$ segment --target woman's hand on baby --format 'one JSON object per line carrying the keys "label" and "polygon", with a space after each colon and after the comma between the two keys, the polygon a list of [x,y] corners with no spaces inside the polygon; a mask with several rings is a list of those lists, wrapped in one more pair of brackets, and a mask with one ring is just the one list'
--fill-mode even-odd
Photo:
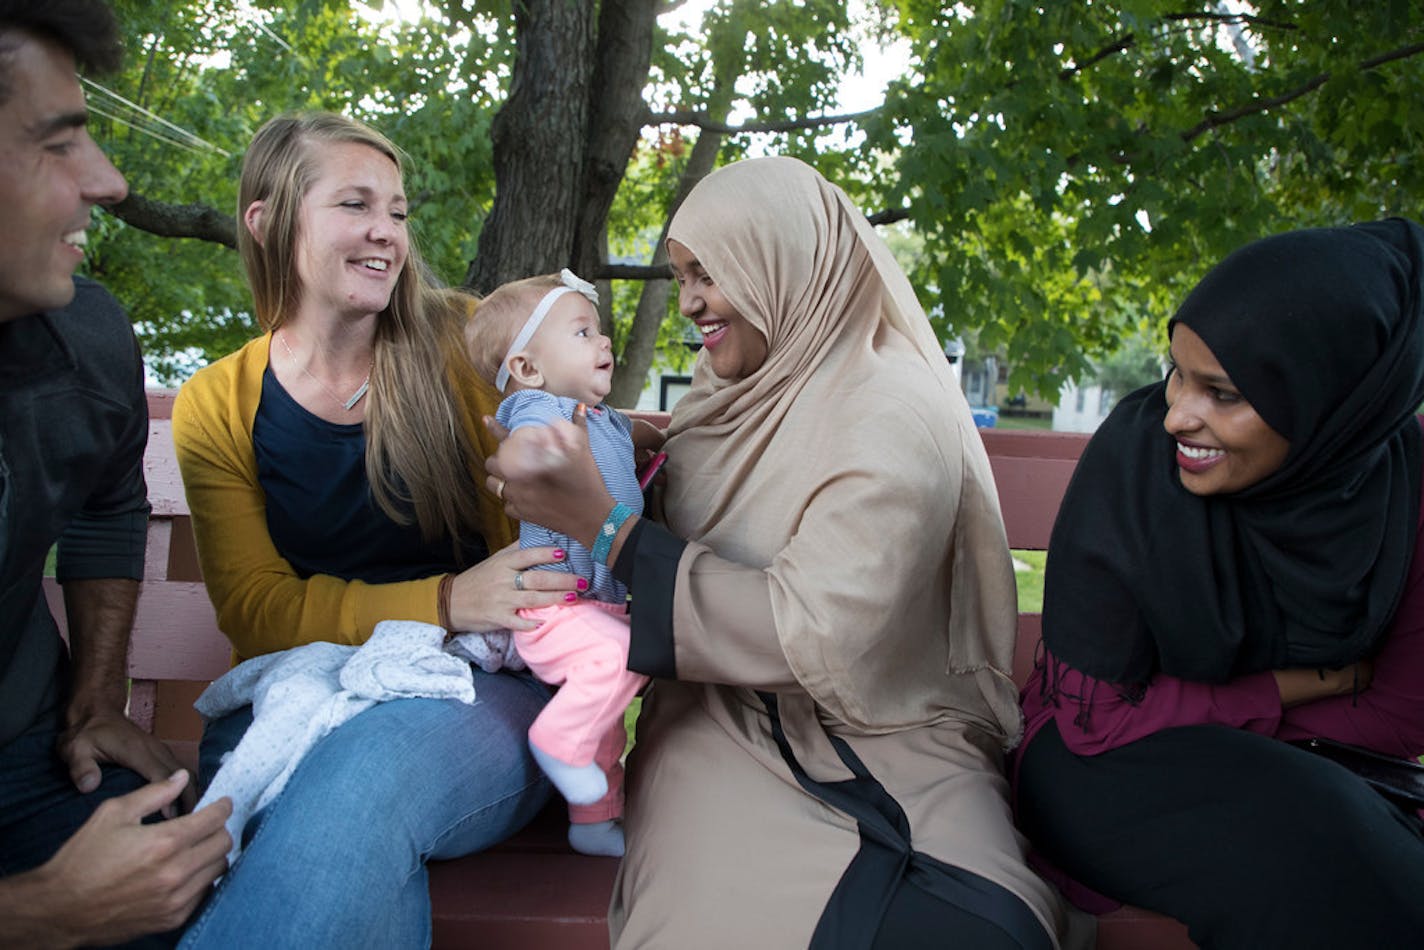
{"label": "woman's hand on baby", "polygon": [[452,629],[459,631],[480,632],[503,629],[526,630],[538,627],[538,622],[518,616],[518,609],[544,607],[567,603],[577,599],[578,591],[587,589],[587,580],[574,574],[562,571],[533,570],[536,566],[561,562],[566,555],[560,549],[549,547],[522,549],[515,543],[493,554],[478,564],[457,575],[452,583],[449,612]]}
{"label": "woman's hand on baby", "polygon": [[504,437],[497,452],[503,477],[515,480],[539,475],[554,470],[567,463],[570,455],[577,450],[577,438],[570,435],[573,425],[561,421],[547,426],[526,426]]}
{"label": "woman's hand on baby", "polygon": [[[591,453],[586,432],[586,418],[577,413],[573,423],[561,421],[536,429],[541,439],[538,449],[543,463],[554,463],[535,472],[510,469],[511,461],[518,467],[520,460],[505,457],[505,447],[524,434],[523,428],[513,436],[492,420],[485,420],[491,432],[502,440],[499,450],[486,461],[488,489],[503,500],[506,513],[516,519],[533,522],[573,538],[591,548],[604,519],[614,504]],[[515,455],[525,450],[514,448]]]}

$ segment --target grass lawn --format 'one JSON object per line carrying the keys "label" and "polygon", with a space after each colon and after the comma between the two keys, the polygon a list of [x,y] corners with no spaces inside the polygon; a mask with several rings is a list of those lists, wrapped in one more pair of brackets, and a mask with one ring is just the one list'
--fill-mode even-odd
{"label": "grass lawn", "polygon": [[1047,552],[1040,551],[1012,550],[1018,593],[1018,612],[1041,612],[1043,596],[1043,578]]}
{"label": "grass lawn", "polygon": [[628,737],[624,752],[625,757],[632,748],[635,742],[636,722],[641,709],[642,696],[638,696],[633,699],[625,712],[625,728]]}
{"label": "grass lawn", "polygon": [[1001,429],[1022,430],[1028,429],[1037,430],[1052,430],[1052,418],[1046,418],[1023,416],[1010,416],[1000,415],[994,427]]}

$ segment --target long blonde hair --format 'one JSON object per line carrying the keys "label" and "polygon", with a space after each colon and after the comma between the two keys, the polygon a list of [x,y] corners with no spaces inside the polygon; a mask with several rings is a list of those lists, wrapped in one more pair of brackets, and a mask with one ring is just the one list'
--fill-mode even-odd
{"label": "long blonde hair", "polygon": [[[466,429],[462,415],[463,378],[473,375],[462,352],[467,296],[433,286],[413,239],[387,308],[378,314],[365,427],[368,442],[365,463],[373,500],[397,523],[410,524],[412,514],[427,540],[445,536],[456,542],[471,531],[482,531],[474,474],[482,469],[482,460]],[[401,151],[380,133],[347,117],[325,112],[292,113],[270,120],[258,131],[244,157],[239,187],[238,217],[255,201],[264,201],[260,240],[241,225],[237,228],[239,250],[251,289],[258,324],[266,331],[276,331],[295,310],[302,292],[295,265],[301,202],[317,177],[316,147],[344,143],[364,144],[389,157],[403,175]]]}

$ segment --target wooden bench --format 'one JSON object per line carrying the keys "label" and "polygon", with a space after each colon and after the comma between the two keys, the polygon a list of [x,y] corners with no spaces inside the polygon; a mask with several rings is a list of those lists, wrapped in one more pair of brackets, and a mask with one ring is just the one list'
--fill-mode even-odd
{"label": "wooden bench", "polygon": [[[172,447],[170,423],[173,391],[150,391],[150,436],[145,468],[152,505],[144,585],[138,608],[129,663],[132,685],[129,714],[136,722],[168,741],[183,761],[194,766],[201,723],[190,705],[205,685],[228,669],[231,655],[201,581],[186,503]],[[433,943],[438,949],[477,946],[491,950],[608,950],[607,911],[617,860],[575,854],[565,845],[565,812],[557,802],[527,829],[495,849],[458,860],[430,863],[430,886],[433,908]],[[1046,550],[1053,519],[1086,438],[1080,434],[981,430],[998,486],[1011,548]],[[1126,907],[1099,918],[1098,950],[1190,950],[1193,946],[1180,923],[1145,911]],[[1039,614],[1021,613],[1013,672],[1021,683],[1028,674],[1040,632]],[[48,578],[46,593],[62,628],[64,613],[58,586]]]}

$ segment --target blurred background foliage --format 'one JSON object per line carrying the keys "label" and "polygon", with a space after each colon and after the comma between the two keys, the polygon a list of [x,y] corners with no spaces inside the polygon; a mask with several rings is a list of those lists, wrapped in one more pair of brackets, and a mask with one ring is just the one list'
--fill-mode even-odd
{"label": "blurred background foliage", "polygon": [[[677,191],[702,174],[694,153],[704,136],[713,165],[768,152],[800,156],[846,188],[894,247],[945,339],[967,335],[1008,359],[1011,389],[1055,396],[1063,380],[1101,373],[1124,348],[1158,352],[1162,324],[1191,282],[1231,249],[1269,232],[1400,214],[1418,218],[1424,179],[1424,7],[1418,0],[1262,0],[1258,2],[1131,0],[932,2],[928,0],[706,0],[639,7],[653,18],[644,132],[629,157],[600,241],[607,262],[651,265]],[[125,70],[89,89],[97,135],[139,196],[167,207],[200,206],[232,216],[241,151],[261,122],[283,111],[307,107],[339,110],[381,128],[411,156],[406,181],[414,228],[432,268],[446,282],[459,282],[468,269],[495,195],[490,124],[507,99],[522,34],[509,0],[379,3],[326,0],[114,0],[128,42]],[[86,267],[128,305],[156,376],[170,385],[255,334],[237,256],[229,246],[202,238],[159,236],[101,214]],[[686,366],[688,329],[664,289],[653,302],[657,361]],[[632,319],[646,288],[642,279],[612,281],[612,325],[620,351],[648,329]],[[846,107],[848,94],[868,91],[860,69],[890,59],[894,76],[869,106]],[[638,386],[648,366],[626,367]]]}

